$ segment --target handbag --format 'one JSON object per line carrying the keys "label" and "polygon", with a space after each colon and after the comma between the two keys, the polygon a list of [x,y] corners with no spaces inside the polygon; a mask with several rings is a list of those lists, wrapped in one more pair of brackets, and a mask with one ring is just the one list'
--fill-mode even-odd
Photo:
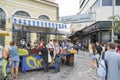
{"label": "handbag", "polygon": [[48,61],[49,63],[52,62],[52,58],[48,49]]}
{"label": "handbag", "polygon": [[98,75],[103,78],[107,79],[107,74],[108,70],[107,66],[107,62],[104,58],[105,54],[104,52],[101,56],[99,62],[98,60],[99,66],[97,70]]}
{"label": "handbag", "polygon": [[99,60],[99,66],[97,72],[100,77],[105,77],[106,76],[106,72],[105,61],[102,59],[103,60]]}
{"label": "handbag", "polygon": [[10,66],[11,66],[13,62],[13,58],[9,57],[8,61]]}

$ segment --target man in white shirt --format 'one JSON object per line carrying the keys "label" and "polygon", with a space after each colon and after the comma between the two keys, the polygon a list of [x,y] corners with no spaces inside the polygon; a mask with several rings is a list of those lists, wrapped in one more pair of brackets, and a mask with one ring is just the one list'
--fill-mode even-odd
{"label": "man in white shirt", "polygon": [[51,57],[53,57],[54,47],[52,40],[50,40],[50,42],[45,46],[49,49]]}

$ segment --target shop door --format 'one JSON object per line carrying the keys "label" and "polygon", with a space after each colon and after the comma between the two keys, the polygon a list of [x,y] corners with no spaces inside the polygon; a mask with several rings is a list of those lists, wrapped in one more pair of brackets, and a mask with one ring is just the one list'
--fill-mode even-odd
{"label": "shop door", "polygon": [[98,40],[98,34],[97,33],[93,33],[91,36],[91,41],[92,43],[96,43]]}

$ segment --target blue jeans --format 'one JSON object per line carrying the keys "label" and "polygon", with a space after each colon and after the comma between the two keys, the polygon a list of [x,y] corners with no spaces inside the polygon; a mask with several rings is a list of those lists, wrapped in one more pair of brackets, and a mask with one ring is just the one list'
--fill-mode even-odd
{"label": "blue jeans", "polygon": [[54,64],[55,64],[55,72],[60,72],[60,57],[58,56],[56,56]]}

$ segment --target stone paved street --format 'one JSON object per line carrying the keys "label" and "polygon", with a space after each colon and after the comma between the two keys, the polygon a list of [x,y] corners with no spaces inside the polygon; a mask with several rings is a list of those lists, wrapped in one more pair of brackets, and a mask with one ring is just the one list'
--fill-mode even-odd
{"label": "stone paved street", "polygon": [[61,65],[61,72],[57,73],[53,73],[54,69],[50,69],[49,73],[44,73],[43,70],[36,71],[32,71],[24,73],[20,73],[19,76],[19,78],[15,80],[99,80],[101,79],[97,76],[96,71],[96,69],[91,69],[90,64],[90,59],[88,55],[88,53],[81,51],[80,50],[79,54],[76,54],[75,57],[75,62],[74,66],[71,66]]}

